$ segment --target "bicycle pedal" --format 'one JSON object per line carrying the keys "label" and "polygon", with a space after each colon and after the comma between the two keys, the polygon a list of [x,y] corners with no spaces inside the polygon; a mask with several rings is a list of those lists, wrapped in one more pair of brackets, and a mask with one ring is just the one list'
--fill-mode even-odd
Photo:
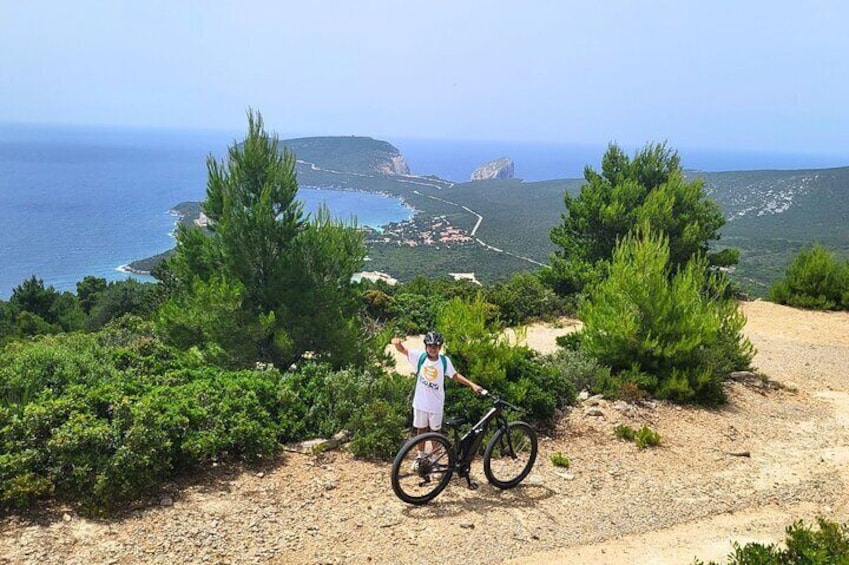
{"label": "bicycle pedal", "polygon": [[467,482],[469,490],[476,490],[478,489],[480,485],[478,483],[467,478]]}

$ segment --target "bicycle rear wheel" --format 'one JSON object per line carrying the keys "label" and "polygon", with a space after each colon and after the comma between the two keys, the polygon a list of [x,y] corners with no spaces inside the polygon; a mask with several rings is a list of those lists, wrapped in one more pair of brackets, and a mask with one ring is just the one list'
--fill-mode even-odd
{"label": "bicycle rear wheel", "polygon": [[536,459],[538,447],[536,431],[525,422],[510,422],[507,427],[498,429],[488,444],[484,454],[483,462],[485,474],[489,482],[497,487],[504,489],[512,488],[519,484],[529,473]]}
{"label": "bicycle rear wheel", "polygon": [[[455,462],[455,455],[449,439],[440,433],[428,432],[408,440],[395,457],[391,472],[391,481],[394,492],[404,502],[418,505],[427,503],[438,495],[448,484],[452,476]],[[419,447],[424,444],[424,458],[417,458]]]}

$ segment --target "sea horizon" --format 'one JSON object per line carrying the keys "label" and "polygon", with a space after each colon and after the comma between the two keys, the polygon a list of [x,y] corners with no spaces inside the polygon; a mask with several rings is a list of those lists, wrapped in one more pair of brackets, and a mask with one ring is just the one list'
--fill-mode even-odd
{"label": "sea horizon", "polygon": [[[397,148],[407,161],[413,175],[433,175],[455,182],[467,182],[477,166],[506,156],[514,162],[515,177],[528,181],[583,178],[585,165],[599,171],[602,158],[609,144],[485,141],[468,141],[429,139],[385,138]],[[731,150],[711,148],[681,148],[668,144],[680,156],[682,167],[686,170],[715,173],[720,172],[770,170],[801,170],[849,167],[849,151],[846,155],[828,153],[755,150]],[[620,144],[623,151],[630,156],[643,147]]]}
{"label": "sea horizon", "polygon": [[[149,281],[154,279],[118,270],[122,267],[173,248],[175,217],[168,212],[182,201],[202,201],[205,196],[208,154],[220,160],[238,136],[234,132],[178,129],[0,123],[0,299],[8,300],[14,288],[34,275],[59,291],[75,291],[77,282],[89,274],[112,281],[130,278]],[[400,150],[414,175],[435,175],[454,182],[465,182],[479,165],[506,155],[514,160],[516,177],[531,181],[582,177],[585,164],[597,169],[606,146],[583,145],[399,139],[384,138]],[[308,212],[316,211],[320,203],[326,203],[334,216],[346,222],[356,216],[358,224],[376,227],[408,218],[412,211],[398,199],[377,194],[301,187],[298,193]],[[711,152],[687,154],[679,150],[684,168],[708,171],[776,169],[790,170],[849,166],[835,155]]]}

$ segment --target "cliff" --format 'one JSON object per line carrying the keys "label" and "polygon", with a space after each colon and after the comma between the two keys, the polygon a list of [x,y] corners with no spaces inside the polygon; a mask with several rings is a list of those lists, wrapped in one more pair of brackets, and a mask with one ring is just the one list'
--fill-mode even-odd
{"label": "cliff", "polygon": [[389,160],[378,164],[378,170],[384,174],[405,175],[410,175],[410,168],[402,155],[399,154],[389,157]]}

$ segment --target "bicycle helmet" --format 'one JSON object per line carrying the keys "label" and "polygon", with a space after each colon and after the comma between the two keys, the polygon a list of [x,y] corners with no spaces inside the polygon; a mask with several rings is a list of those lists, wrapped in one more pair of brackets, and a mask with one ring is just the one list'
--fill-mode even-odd
{"label": "bicycle helmet", "polygon": [[424,340],[424,345],[442,345],[444,341],[441,333],[433,331],[425,333]]}

